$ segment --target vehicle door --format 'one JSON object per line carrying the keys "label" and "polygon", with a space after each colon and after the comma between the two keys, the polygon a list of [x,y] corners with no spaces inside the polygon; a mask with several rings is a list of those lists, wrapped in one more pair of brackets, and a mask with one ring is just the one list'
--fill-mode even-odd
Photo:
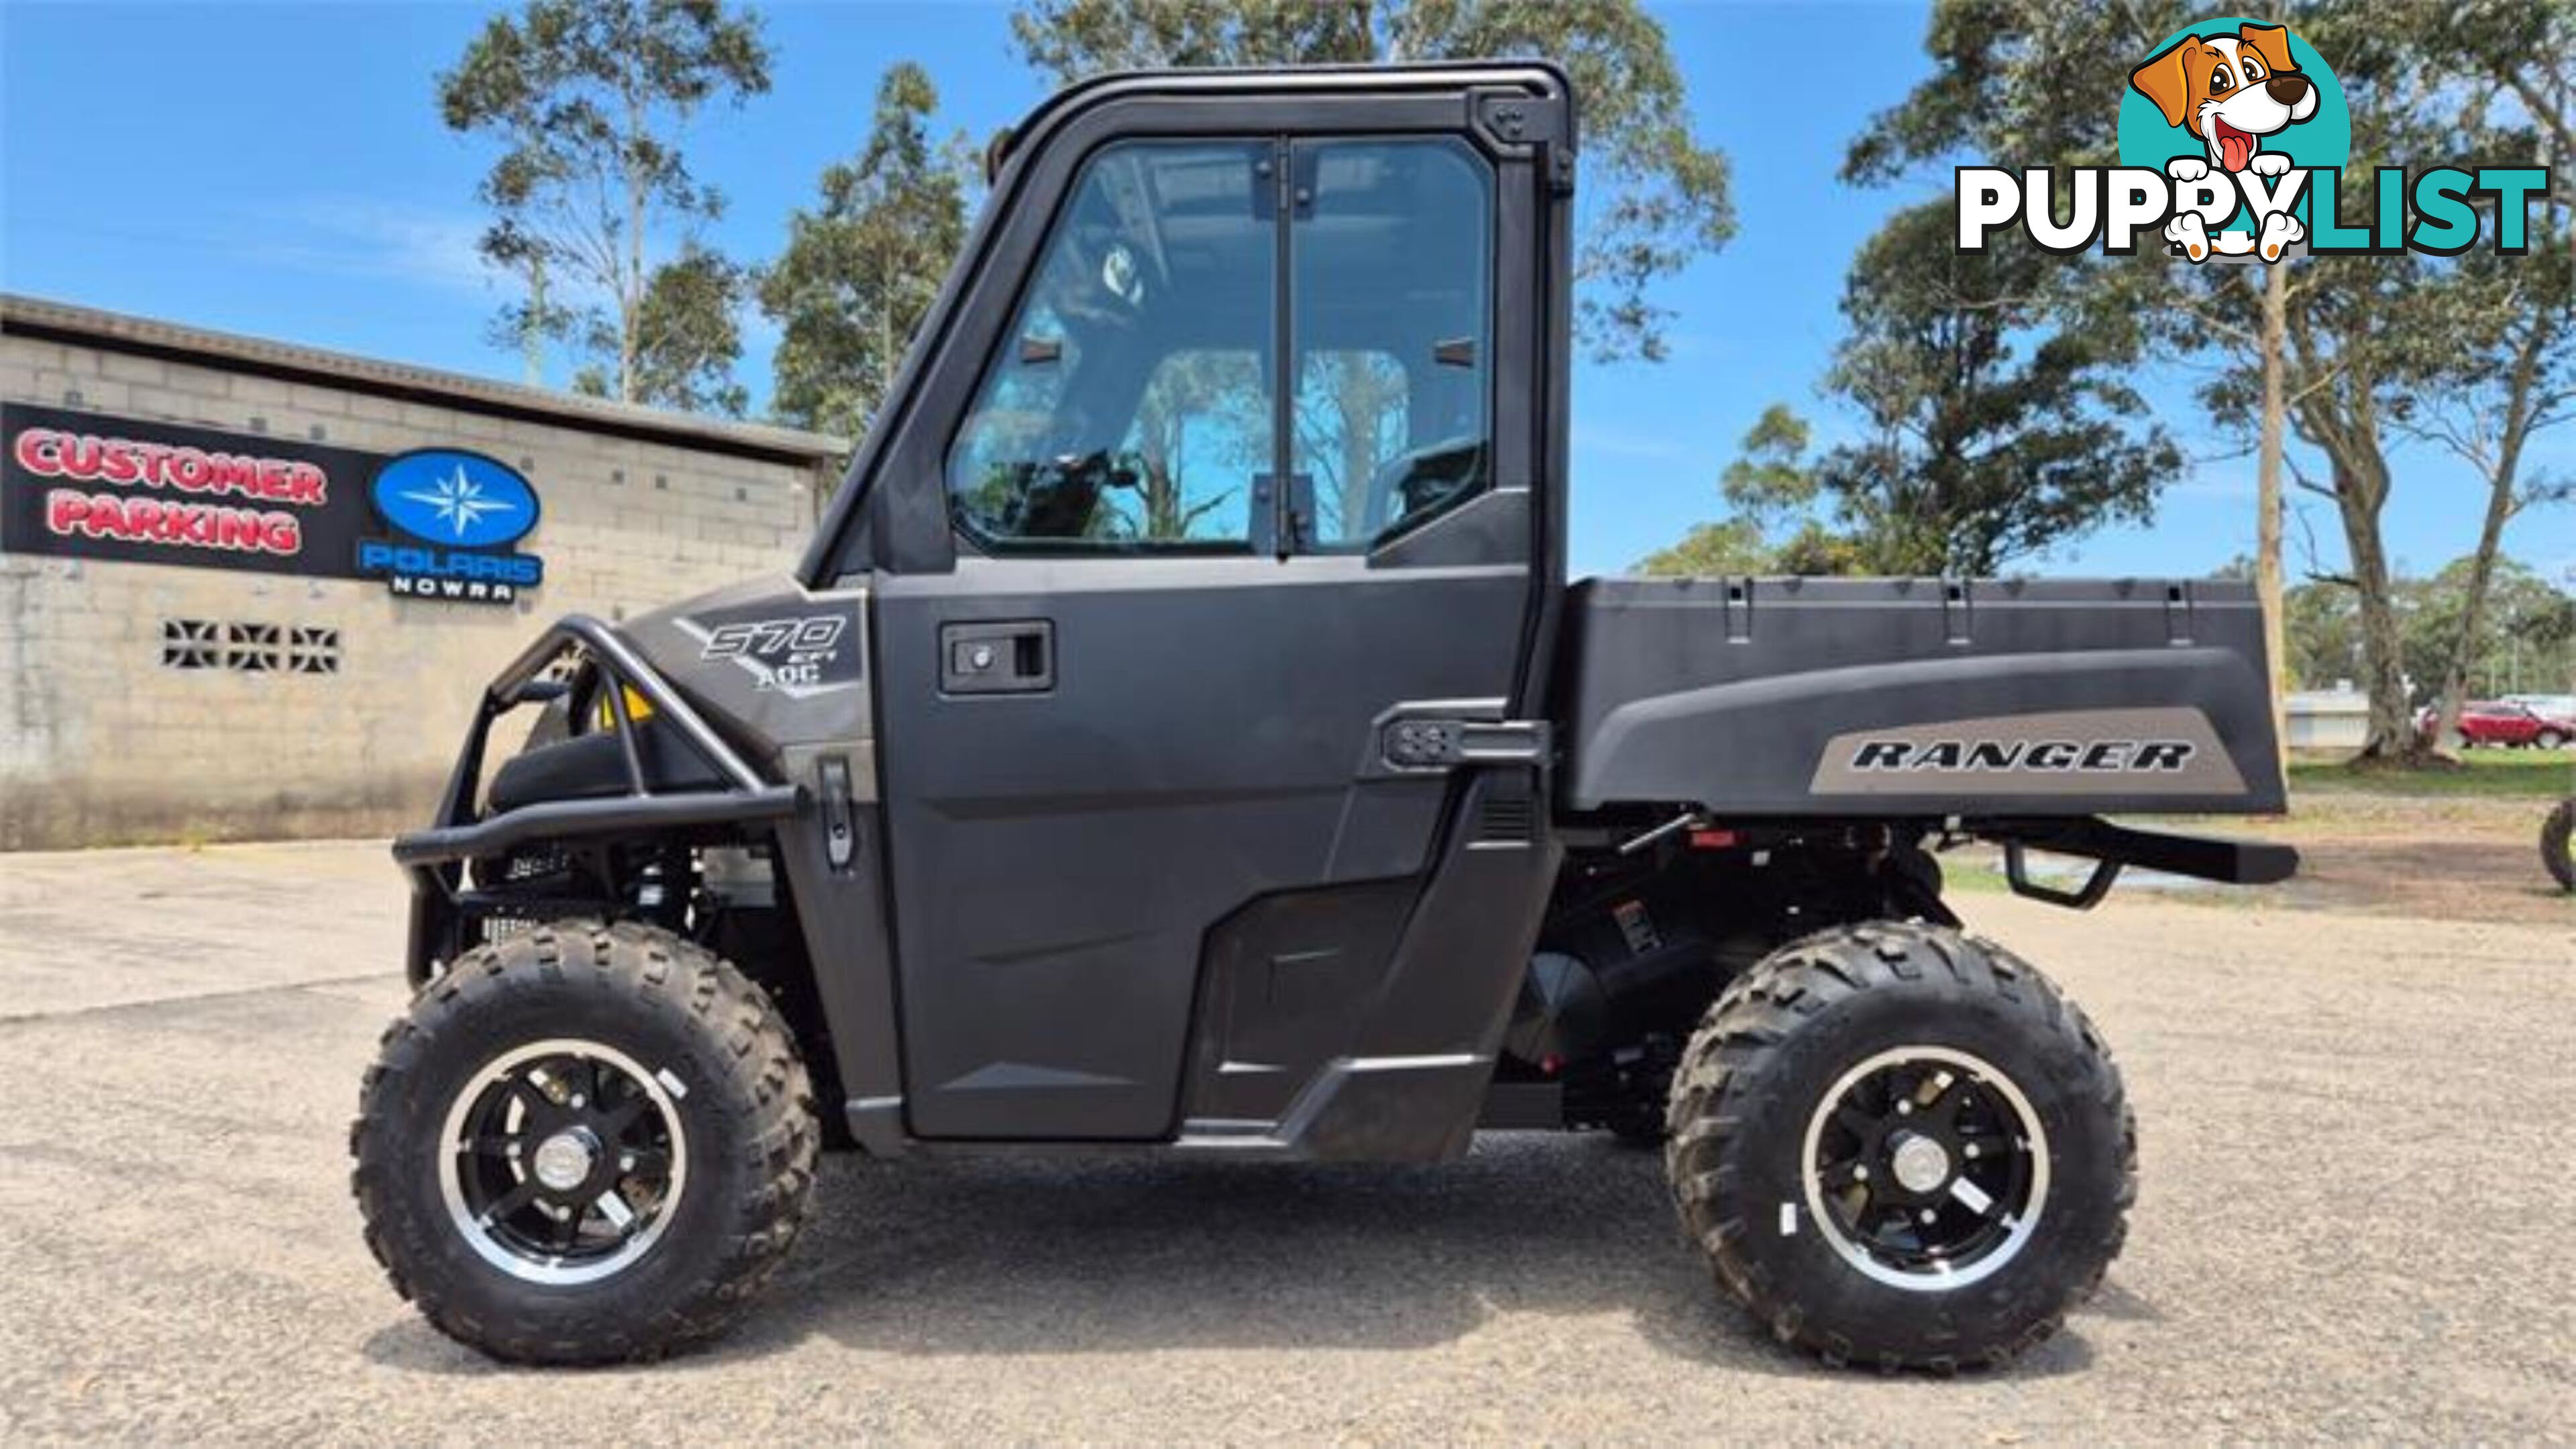
{"label": "vehicle door", "polygon": [[910,1130],[927,1137],[1150,1139],[1174,1133],[1211,932],[1257,903],[1299,893],[1316,904],[1271,954],[1331,964],[1383,958],[1434,857],[1453,777],[1389,767],[1389,731],[1410,714],[1502,709],[1521,682],[1538,599],[1530,434],[1496,425],[1496,377],[1531,377],[1538,318],[1497,326],[1500,288],[1531,283],[1497,238],[1529,235],[1528,178],[1457,134],[1452,103],[1341,111],[1301,101],[1232,117],[1224,133],[1114,136],[1067,163],[1058,202],[1005,221],[995,254],[1024,248],[1025,272],[984,278],[965,311],[1000,323],[951,335],[941,366],[972,366],[975,383],[933,459],[955,551],[954,567],[881,571],[874,583],[879,732]]}

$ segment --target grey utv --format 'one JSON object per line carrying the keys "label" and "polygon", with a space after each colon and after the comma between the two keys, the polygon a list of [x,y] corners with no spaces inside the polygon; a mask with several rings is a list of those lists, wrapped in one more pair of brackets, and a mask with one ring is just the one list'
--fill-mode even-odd
{"label": "grey utv", "polygon": [[[2239,583],[1722,579],[1652,582],[1564,577],[1576,108],[1556,67],[1523,61],[1413,68],[1127,75],[1076,86],[1037,109],[998,158],[985,214],[798,569],[624,622],[564,618],[488,687],[434,824],[395,843],[414,884],[408,969],[418,994],[367,1078],[353,1141],[367,1242],[437,1328],[505,1360],[570,1364],[650,1357],[710,1336],[741,1312],[799,1232],[822,1147],[888,1157],[1051,1147],[1250,1159],[1432,1161],[1462,1154],[1477,1128],[1599,1129],[1662,1146],[1681,1218],[1723,1287],[1781,1337],[1836,1360],[1940,1368],[2000,1361],[2052,1331],[2118,1251],[2135,1171],[2129,1108],[2103,1040],[2039,970],[1960,928],[1934,852],[1965,840],[1999,845],[2016,889],[2090,906],[2128,864],[2230,882],[2282,879],[2289,851],[2135,831],[2105,813],[2275,813],[2283,806],[2256,601]],[[2028,849],[2094,861],[2079,884],[2033,878]],[[536,723],[504,758],[494,727],[525,707]]]}

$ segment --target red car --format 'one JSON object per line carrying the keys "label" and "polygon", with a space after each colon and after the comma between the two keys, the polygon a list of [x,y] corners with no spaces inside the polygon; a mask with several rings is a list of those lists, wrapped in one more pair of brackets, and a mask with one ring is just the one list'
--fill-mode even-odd
{"label": "red car", "polygon": [[[2507,702],[2473,701],[2464,705],[2457,724],[2462,745],[2561,748],[2576,738],[2576,719],[2540,713],[2525,705]],[[2436,726],[2437,711],[2429,707],[2419,714],[2418,729],[2429,735]]]}

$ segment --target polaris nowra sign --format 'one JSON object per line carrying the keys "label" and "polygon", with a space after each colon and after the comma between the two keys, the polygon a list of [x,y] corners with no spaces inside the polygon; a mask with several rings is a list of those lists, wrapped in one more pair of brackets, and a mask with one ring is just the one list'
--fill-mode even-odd
{"label": "polaris nowra sign", "polygon": [[541,510],[535,490],[517,471],[490,457],[462,450],[431,448],[392,457],[377,473],[369,491],[376,513],[398,537],[362,538],[356,549],[359,575],[385,578],[395,594],[424,599],[505,604],[542,582],[543,559],[508,549],[536,526]]}

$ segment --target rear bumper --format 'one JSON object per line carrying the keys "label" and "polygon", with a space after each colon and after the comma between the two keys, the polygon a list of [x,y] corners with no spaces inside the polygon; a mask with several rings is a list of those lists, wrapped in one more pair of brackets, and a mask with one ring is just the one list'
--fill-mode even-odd
{"label": "rear bumper", "polygon": [[2266,886],[2292,878],[2301,860],[2295,848],[2285,845],[2153,832],[2122,826],[2095,818],[1986,822],[1978,833],[2000,842],[2225,884]]}
{"label": "rear bumper", "polygon": [[[2107,895],[2124,868],[2130,866],[2225,884],[2267,886],[2292,878],[2300,862],[2296,850],[2286,845],[2168,834],[2121,826],[2096,818],[2049,819],[1976,822],[1972,833],[2004,845],[2007,883],[2016,894],[2075,909],[2089,909]],[[2071,890],[2036,883],[2028,874],[2025,852],[2032,849],[2095,861],[2095,868],[2082,884]]]}

